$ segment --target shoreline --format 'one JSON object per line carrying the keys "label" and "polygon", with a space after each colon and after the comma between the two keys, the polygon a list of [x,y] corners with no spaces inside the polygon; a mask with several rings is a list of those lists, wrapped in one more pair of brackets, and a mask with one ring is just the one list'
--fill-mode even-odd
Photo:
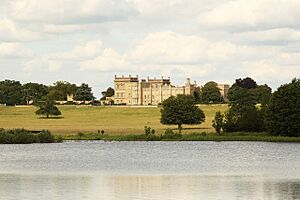
{"label": "shoreline", "polygon": [[257,142],[272,142],[295,143],[300,143],[300,137],[295,137],[275,136],[269,135],[266,133],[250,133],[242,132],[240,133],[225,133],[220,135],[212,134],[197,133],[191,134],[185,134],[181,135],[177,134],[171,136],[161,135],[151,135],[139,134],[133,135],[135,134],[121,135],[104,135],[92,133],[85,133],[78,135],[60,135],[57,137],[62,137],[63,141],[122,141],[213,141],[217,142],[228,141],[234,141]]}

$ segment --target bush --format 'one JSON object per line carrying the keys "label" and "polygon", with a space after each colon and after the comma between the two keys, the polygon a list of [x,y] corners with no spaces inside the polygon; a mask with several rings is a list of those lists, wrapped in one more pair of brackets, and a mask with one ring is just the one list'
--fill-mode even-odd
{"label": "bush", "polygon": [[150,135],[151,131],[151,127],[146,126],[145,125],[144,130],[145,135]]}
{"label": "bush", "polygon": [[155,129],[151,129],[153,128],[146,126],[145,125],[144,130],[145,135],[149,136],[150,135],[155,135]]}
{"label": "bush", "polygon": [[39,143],[45,143],[62,142],[60,141],[55,140],[54,136],[48,131],[43,131],[36,133],[29,132],[28,130],[22,129],[17,129],[5,131],[4,129],[0,129],[0,144],[20,144]]}
{"label": "bush", "polygon": [[221,132],[222,127],[223,125],[223,121],[224,115],[219,111],[215,113],[215,117],[212,123],[212,125],[215,129],[218,134],[222,133]]}
{"label": "bush", "polygon": [[179,133],[175,133],[172,129],[167,128],[169,129],[166,129],[164,135],[163,134],[162,139],[178,139],[182,137],[183,136]]}
{"label": "bush", "polygon": [[45,130],[41,131],[37,136],[38,138],[38,142],[41,143],[53,143],[55,141],[54,137],[49,131]]}
{"label": "bush", "polygon": [[85,134],[81,132],[78,132],[77,134],[78,138],[79,136],[80,138],[85,136]]}
{"label": "bush", "polygon": [[257,132],[264,131],[265,127],[264,124],[263,113],[264,115],[263,110],[258,110],[257,108],[253,107],[248,107],[238,111],[234,110],[236,109],[231,108],[225,113],[224,120],[222,127],[225,132],[236,132],[240,131],[253,132]]}
{"label": "bush", "polygon": [[300,135],[300,79],[294,79],[291,83],[280,86],[276,92],[272,95],[269,106],[268,106],[266,114],[266,119],[267,129],[271,134],[275,135],[288,136],[299,137]]}

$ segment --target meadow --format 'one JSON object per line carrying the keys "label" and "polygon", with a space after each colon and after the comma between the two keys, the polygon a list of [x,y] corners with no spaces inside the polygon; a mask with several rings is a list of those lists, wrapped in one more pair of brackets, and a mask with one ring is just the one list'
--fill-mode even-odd
{"label": "meadow", "polygon": [[[155,132],[162,135],[167,127],[168,128],[176,129],[176,126],[168,126],[160,124],[160,108],[154,107],[127,107],[81,106],[63,105],[65,106],[58,106],[62,113],[62,117],[46,119],[35,115],[36,107],[32,106],[8,107],[0,107],[0,128],[9,129],[22,128],[30,130],[48,130],[57,135],[73,135],[79,133],[97,133],[99,131],[104,130],[105,134],[112,135],[119,135],[140,134],[144,134],[144,126],[149,126],[157,131]],[[221,105],[198,105],[204,112],[206,116],[205,122],[199,125],[184,125],[183,134],[190,133],[200,133],[204,132],[209,133],[214,132],[212,125],[212,121],[216,112],[219,111],[224,112],[229,106],[223,104]]]}

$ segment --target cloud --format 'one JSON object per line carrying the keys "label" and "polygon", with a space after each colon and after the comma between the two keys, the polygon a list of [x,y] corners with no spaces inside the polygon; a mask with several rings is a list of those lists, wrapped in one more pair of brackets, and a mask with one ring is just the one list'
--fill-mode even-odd
{"label": "cloud", "polygon": [[122,56],[112,49],[108,48],[103,50],[103,51],[100,55],[93,59],[84,61],[80,63],[80,67],[82,71],[88,70],[107,71],[131,71],[132,65],[131,65],[125,60],[123,56]]}
{"label": "cloud", "polygon": [[77,61],[90,59],[95,57],[103,51],[103,44],[101,40],[96,40],[92,41],[89,41],[83,44],[78,45],[69,51],[64,52],[60,52],[51,54],[48,55],[47,58],[53,60],[62,60]]}
{"label": "cloud", "polygon": [[207,38],[196,35],[185,35],[169,31],[165,32],[161,32],[151,33],[146,36],[143,40],[139,42],[134,51],[130,54],[131,58],[135,63],[139,63],[144,64],[148,63],[164,65],[195,65],[200,64],[224,62],[229,61],[235,57],[236,58],[243,59],[247,57],[248,59],[255,50],[249,46],[241,45],[237,45],[233,43],[222,41],[216,41],[207,39]]}
{"label": "cloud", "polygon": [[296,0],[259,0],[254,1],[242,0],[236,0],[232,1],[227,1],[219,5],[214,8],[199,15],[198,19],[201,25],[209,28],[220,29],[232,31],[258,30],[289,27],[292,28],[299,28],[300,24],[299,20],[300,15],[299,11],[300,7],[300,1]]}
{"label": "cloud", "polygon": [[44,24],[42,27],[42,31],[45,33],[53,34],[62,33],[70,33],[82,30],[86,27],[83,25],[62,25],[48,24]]}
{"label": "cloud", "polygon": [[41,58],[36,57],[28,61],[23,64],[23,71],[27,72],[28,73],[34,73],[42,71],[43,72],[53,72],[57,71],[62,67],[62,63],[60,62],[54,61],[56,60],[51,60],[45,57],[39,57]]}
{"label": "cloud", "polygon": [[57,0],[16,0],[11,3],[11,17],[19,21],[28,22],[40,22],[50,24],[84,24],[104,22],[113,21],[122,21],[128,19],[128,17],[136,15],[137,13],[133,6],[125,0],[84,0],[86,1],[78,0],[63,0],[65,1]]}
{"label": "cloud", "polygon": [[18,43],[0,43],[0,58],[33,58],[34,56],[34,55],[33,51],[29,49]]}
{"label": "cloud", "polygon": [[281,47],[265,45],[254,46],[244,45],[228,42],[210,40],[206,38],[194,35],[185,35],[169,31],[164,32],[157,32],[148,34],[144,39],[140,40],[132,50],[125,53],[121,54],[110,48],[103,48],[103,50],[96,58],[80,62],[80,70],[87,71],[97,71],[124,72],[139,73],[144,72],[163,75],[165,76],[188,77],[211,79],[215,78],[223,80],[233,80],[239,76],[252,76],[262,81],[264,76],[268,80],[272,81],[270,77],[282,79],[283,76],[286,80],[295,73],[300,70],[299,59],[296,59],[300,53],[290,52],[286,52]]}
{"label": "cloud", "polygon": [[6,18],[2,19],[0,17],[0,41],[4,42],[10,42],[25,41],[29,41],[36,40],[41,38],[41,34],[37,32],[35,32],[21,28],[17,27],[15,23],[11,20]]}
{"label": "cloud", "polygon": [[271,60],[263,60],[259,61],[245,62],[243,64],[243,68],[244,68],[246,73],[252,77],[259,80],[264,81],[273,81],[277,79],[277,81],[279,80],[283,81],[286,80],[290,80],[295,77],[299,74],[300,67],[299,63],[298,65],[294,65],[282,64],[275,61],[275,62]]}
{"label": "cloud", "polygon": [[258,31],[251,31],[234,33],[233,37],[235,42],[249,44],[272,45],[288,45],[288,44],[296,42],[300,40],[300,31],[288,28],[277,28],[279,29],[274,29]]}
{"label": "cloud", "polygon": [[145,38],[138,42],[133,50],[120,54],[110,48],[104,48],[102,52],[95,58],[80,63],[81,70],[116,71],[144,72],[149,71],[166,75],[175,71],[180,72],[184,75],[193,75],[203,76],[215,70],[215,63],[226,61],[239,51],[238,47],[226,42],[213,42],[198,36],[188,36],[169,31],[165,32],[157,32],[148,34]]}

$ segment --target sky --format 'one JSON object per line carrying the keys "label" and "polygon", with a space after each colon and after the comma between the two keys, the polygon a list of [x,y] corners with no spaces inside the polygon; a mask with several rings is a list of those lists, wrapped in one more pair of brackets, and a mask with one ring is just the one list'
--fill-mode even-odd
{"label": "sky", "polygon": [[78,84],[87,83],[92,87],[95,96],[100,97],[101,91],[113,85],[114,75],[138,75],[142,78],[151,77],[170,77],[173,85],[183,85],[188,77],[202,85],[211,80],[221,83],[232,84],[237,78],[250,77],[256,80],[258,84],[267,84],[275,89],[282,84],[289,82],[300,74],[300,0],[139,0],[0,0],[0,80],[9,79],[19,80],[23,83],[30,82],[38,82],[50,85],[56,81],[63,80]]}

